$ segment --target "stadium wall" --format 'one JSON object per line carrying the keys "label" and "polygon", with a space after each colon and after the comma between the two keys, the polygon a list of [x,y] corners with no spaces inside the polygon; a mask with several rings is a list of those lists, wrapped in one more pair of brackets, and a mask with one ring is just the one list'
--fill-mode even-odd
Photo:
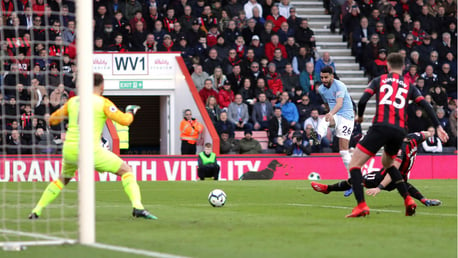
{"label": "stadium wall", "polygon": [[[310,172],[318,172],[324,180],[332,180],[347,179],[347,174],[339,156],[326,156],[290,157],[274,155],[270,156],[262,155],[257,156],[224,155],[217,157],[221,167],[220,180],[227,181],[237,180],[243,174],[249,171],[260,172],[266,169],[274,172],[272,180],[306,180]],[[197,156],[123,156],[124,160],[131,166],[139,181],[191,181],[197,179]],[[12,156],[4,156],[4,162],[0,166],[0,182],[48,182],[58,178],[61,167],[61,157],[57,155],[50,158],[45,156],[32,158]],[[418,155],[410,177],[412,179],[457,179],[457,155]],[[368,161],[363,168],[363,174],[381,168],[380,157],[375,157]],[[117,176],[107,173],[95,173],[95,181],[120,181]]]}

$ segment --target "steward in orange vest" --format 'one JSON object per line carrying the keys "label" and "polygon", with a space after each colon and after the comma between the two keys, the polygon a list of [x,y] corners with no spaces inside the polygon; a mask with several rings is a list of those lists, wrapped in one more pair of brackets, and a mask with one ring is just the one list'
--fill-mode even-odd
{"label": "steward in orange vest", "polygon": [[196,143],[202,132],[205,127],[194,118],[192,118],[192,113],[190,109],[186,109],[184,113],[184,118],[180,124],[180,138],[182,142],[181,151],[182,155],[190,154],[195,156],[196,152]]}

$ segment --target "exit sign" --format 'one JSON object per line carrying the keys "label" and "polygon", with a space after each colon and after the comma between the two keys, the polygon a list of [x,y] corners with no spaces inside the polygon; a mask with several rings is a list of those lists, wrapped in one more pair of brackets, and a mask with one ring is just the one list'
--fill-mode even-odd
{"label": "exit sign", "polygon": [[143,89],[143,81],[120,81],[119,84],[119,88],[122,89]]}

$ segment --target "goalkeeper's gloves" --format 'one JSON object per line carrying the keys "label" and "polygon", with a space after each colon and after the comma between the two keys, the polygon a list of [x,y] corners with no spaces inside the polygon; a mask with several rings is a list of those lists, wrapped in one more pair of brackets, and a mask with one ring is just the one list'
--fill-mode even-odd
{"label": "goalkeeper's gloves", "polygon": [[141,108],[139,105],[128,105],[125,110],[126,113],[133,113],[131,114],[135,115],[137,111]]}

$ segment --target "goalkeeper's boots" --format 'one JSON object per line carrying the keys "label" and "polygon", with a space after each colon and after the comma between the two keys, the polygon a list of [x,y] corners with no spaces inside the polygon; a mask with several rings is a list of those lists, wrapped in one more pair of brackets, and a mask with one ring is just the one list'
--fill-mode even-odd
{"label": "goalkeeper's boots", "polygon": [[441,205],[441,201],[436,199],[427,199],[423,201],[422,201],[424,205],[429,207],[432,206],[439,206]]}
{"label": "goalkeeper's boots", "polygon": [[406,211],[405,215],[408,216],[413,216],[415,213],[417,205],[416,204],[414,200],[411,196],[407,196],[405,199],[405,203]]}
{"label": "goalkeeper's boots", "polygon": [[351,214],[346,215],[347,218],[358,217],[364,217],[370,214],[370,209],[367,205],[366,202],[361,202],[363,203],[360,203],[353,209]]}
{"label": "goalkeeper's boots", "polygon": [[311,185],[314,190],[318,192],[325,193],[323,194],[327,194],[330,192],[327,190],[328,186],[327,185],[318,183],[316,182],[311,182]]}
{"label": "goalkeeper's boots", "polygon": [[134,208],[132,214],[135,217],[143,218],[152,220],[156,220],[159,219],[148,211],[149,210],[143,209],[138,209]]}
{"label": "goalkeeper's boots", "polygon": [[353,193],[353,189],[351,188],[347,190],[344,192],[344,197],[348,197]]}
{"label": "goalkeeper's boots", "polygon": [[35,220],[39,218],[39,214],[38,216],[37,213],[33,212],[28,216],[28,219],[33,220]]}

